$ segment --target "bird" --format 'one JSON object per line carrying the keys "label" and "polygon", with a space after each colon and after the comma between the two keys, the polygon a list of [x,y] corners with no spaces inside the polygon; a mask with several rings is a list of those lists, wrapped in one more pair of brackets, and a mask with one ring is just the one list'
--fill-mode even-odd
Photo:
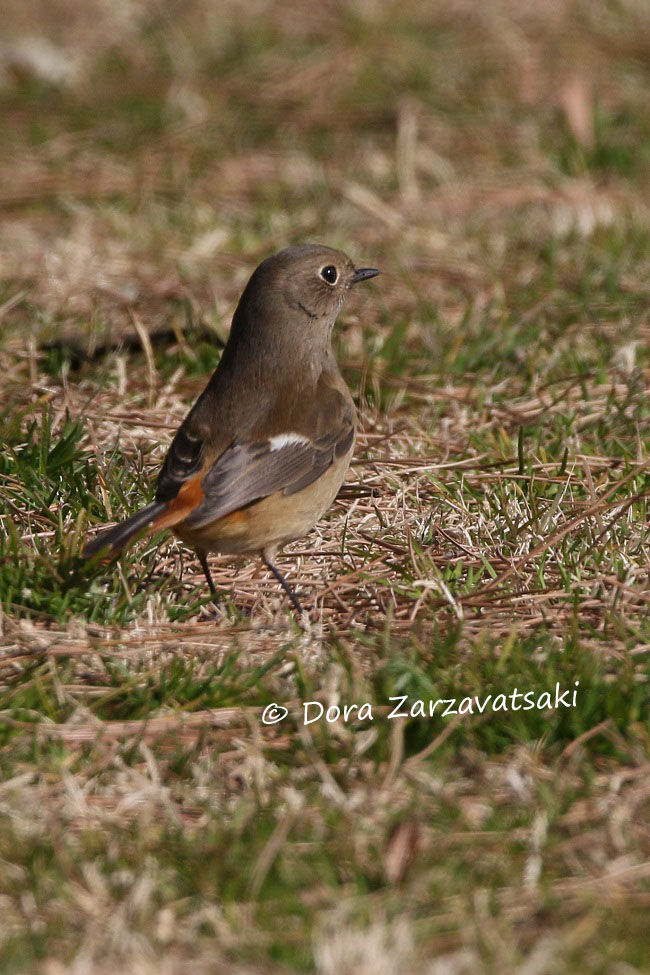
{"label": "bird", "polygon": [[207,557],[211,551],[228,555],[260,555],[301,617],[300,600],[274,562],[280,547],[307,534],[335,500],[350,464],[356,439],[357,416],[353,398],[339,368],[331,345],[334,323],[352,286],[375,277],[381,272],[375,267],[357,267],[345,253],[319,243],[287,247],[262,261],[250,277],[234,313],[228,338],[214,373],[176,432],[158,476],[154,500],[126,520],[100,531],[81,551],[84,560],[110,561],[131,541],[168,528],[197,554],[213,599],[218,599]]}

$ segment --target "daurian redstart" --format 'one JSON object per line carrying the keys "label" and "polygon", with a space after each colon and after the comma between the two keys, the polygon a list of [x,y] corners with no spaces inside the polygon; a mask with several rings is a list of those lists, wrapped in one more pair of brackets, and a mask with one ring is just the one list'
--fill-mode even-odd
{"label": "daurian redstart", "polygon": [[332,327],[352,285],[378,275],[376,268],[356,268],[346,255],[323,245],[305,245],[288,248],[261,262],[249,280],[235,312],[227,344],[214,374],[176,433],[158,478],[155,501],[123,522],[100,532],[84,549],[83,556],[110,558],[137,536],[169,528],[197,553],[212,593],[216,595],[207,560],[208,551],[230,554],[260,553],[300,614],[299,601],[273,562],[279,547],[306,534],[334,501],[350,463],[355,441],[356,413],[351,394],[339,370],[331,345]]}

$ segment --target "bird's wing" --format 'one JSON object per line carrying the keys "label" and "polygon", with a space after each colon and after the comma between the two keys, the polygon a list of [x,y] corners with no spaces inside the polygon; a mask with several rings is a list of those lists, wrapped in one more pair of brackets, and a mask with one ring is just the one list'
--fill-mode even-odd
{"label": "bird's wing", "polygon": [[197,529],[278,491],[290,495],[305,488],[315,481],[336,461],[348,453],[354,441],[354,423],[351,421],[315,441],[297,432],[287,432],[254,442],[235,441],[218,459],[202,478],[200,485],[203,497],[184,522],[188,528]]}
{"label": "bird's wing", "polygon": [[156,501],[161,502],[172,502],[178,495],[184,484],[201,472],[204,466],[207,438],[190,413],[177,432],[170,446],[157,482]]}
{"label": "bird's wing", "polygon": [[352,399],[338,371],[324,370],[310,396],[289,385],[278,386],[271,403],[243,404],[239,398],[236,411],[226,398],[204,393],[179,429],[171,445],[158,480],[156,501],[166,504],[166,513],[159,520],[164,527],[184,520],[188,527],[198,528],[280,490],[289,495],[309,485],[350,450],[354,441],[356,415]]}

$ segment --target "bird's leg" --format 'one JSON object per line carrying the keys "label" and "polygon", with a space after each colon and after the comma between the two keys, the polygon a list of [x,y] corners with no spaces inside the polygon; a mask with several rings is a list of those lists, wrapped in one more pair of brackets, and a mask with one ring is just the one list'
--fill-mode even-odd
{"label": "bird's leg", "polygon": [[196,553],[202,568],[210,590],[212,597],[216,600],[218,594],[213,582],[207,558],[207,553],[203,550],[196,550]]}
{"label": "bird's leg", "polygon": [[272,559],[275,553],[266,549],[261,552],[263,561],[267,567],[273,574],[290,600],[300,619],[303,617],[303,609],[295,593],[282,574],[273,562]]}

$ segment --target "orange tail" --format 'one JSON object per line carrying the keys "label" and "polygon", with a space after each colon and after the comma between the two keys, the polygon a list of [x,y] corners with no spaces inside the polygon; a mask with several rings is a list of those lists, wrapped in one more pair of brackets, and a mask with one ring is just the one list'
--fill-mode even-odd
{"label": "orange tail", "polygon": [[145,529],[150,526],[167,506],[164,502],[153,502],[124,521],[101,532],[84,547],[82,557],[86,559],[90,559],[103,552],[104,558],[108,560],[118,553],[127,544]]}

